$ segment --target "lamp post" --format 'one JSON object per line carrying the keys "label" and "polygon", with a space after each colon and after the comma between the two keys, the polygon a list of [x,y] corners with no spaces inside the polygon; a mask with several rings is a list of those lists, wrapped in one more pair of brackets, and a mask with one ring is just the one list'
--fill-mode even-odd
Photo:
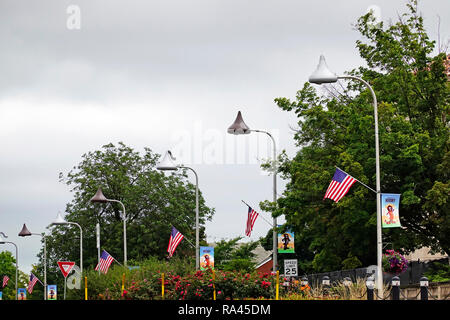
{"label": "lamp post", "polygon": [[65,221],[60,212],[58,212],[56,219],[50,224],[53,225],[64,225],[62,224],[76,225],[80,230],[80,268],[81,276],[83,273],[83,248],[82,243],[83,234],[81,226],[78,223]]}
{"label": "lamp post", "polygon": [[[267,131],[251,129],[247,126],[243,120],[242,115],[240,111],[238,111],[237,117],[231,126],[226,130],[230,134],[238,135],[245,134],[249,134],[252,132],[264,133],[268,135],[271,139],[273,144],[273,162],[274,160],[273,169],[273,201],[276,205],[277,197],[277,184],[276,155],[276,145],[275,140],[271,134]],[[277,233],[276,229],[277,225],[277,219],[275,216],[273,219],[273,272],[276,272],[277,266]]]}
{"label": "lamp post", "polygon": [[44,259],[43,257],[44,263],[44,300],[47,300],[47,274],[46,267],[47,263],[46,262],[47,258],[46,249],[46,238],[45,233],[40,234],[38,233],[31,233],[26,226],[25,222],[22,229],[19,233],[18,236],[24,237],[33,235],[37,235],[42,237],[44,241]]}
{"label": "lamp post", "polygon": [[127,265],[127,246],[126,225],[126,213],[124,204],[121,201],[112,199],[107,199],[102,192],[101,188],[98,188],[97,192],[96,193],[90,200],[91,202],[96,203],[100,203],[115,202],[121,204],[123,211],[122,220],[123,218],[123,232],[124,252],[124,262],[125,268]]}
{"label": "lamp post", "polygon": [[367,82],[360,78],[353,76],[338,76],[329,70],[323,55],[321,55],[317,68],[309,78],[309,82],[317,84],[330,83],[337,82],[338,79],[350,79],[362,82],[370,91],[372,95],[374,112],[375,132],[375,141],[376,163],[376,186],[377,228],[377,287],[379,296],[383,296],[383,285],[382,262],[382,240],[381,217],[381,201],[380,172],[379,145],[378,120],[377,109],[377,99],[374,90]]}
{"label": "lamp post", "polygon": [[178,168],[183,168],[191,170],[194,174],[196,179],[196,187],[195,191],[196,203],[196,242],[195,246],[196,254],[196,270],[198,270],[200,265],[199,246],[199,206],[198,183],[198,176],[195,170],[190,167],[180,165],[176,165],[174,162],[176,159],[168,149],[165,155],[161,162],[158,164],[156,168],[163,171],[174,171],[180,169]]}
{"label": "lamp post", "polygon": [[2,232],[0,232],[0,244],[4,244],[9,243],[14,245],[15,246],[16,254],[16,266],[15,285],[15,299],[18,300],[18,284],[17,286],[18,278],[18,248],[16,244],[12,242],[3,240],[3,237],[7,238],[7,236]]}

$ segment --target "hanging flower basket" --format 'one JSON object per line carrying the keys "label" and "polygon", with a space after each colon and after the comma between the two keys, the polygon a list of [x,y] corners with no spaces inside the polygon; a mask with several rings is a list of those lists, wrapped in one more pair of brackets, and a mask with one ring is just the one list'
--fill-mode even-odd
{"label": "hanging flower basket", "polygon": [[383,271],[394,275],[398,275],[406,271],[408,267],[408,261],[399,253],[393,250],[386,250],[386,251],[385,255],[384,253],[382,259]]}

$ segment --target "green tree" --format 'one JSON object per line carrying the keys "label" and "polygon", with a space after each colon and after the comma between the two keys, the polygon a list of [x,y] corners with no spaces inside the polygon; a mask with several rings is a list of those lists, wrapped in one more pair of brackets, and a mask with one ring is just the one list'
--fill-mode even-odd
{"label": "green tree", "polygon": [[[359,18],[355,28],[364,38],[356,43],[361,56],[367,62],[367,66],[352,70],[348,73],[361,77],[372,85],[376,92],[378,102],[381,172],[381,192],[401,194],[401,221],[403,228],[383,230],[383,241],[392,243],[394,247],[407,252],[423,246],[430,246],[435,250],[450,253],[449,231],[450,225],[449,194],[449,125],[447,117],[449,110],[449,87],[444,70],[445,53],[432,56],[435,43],[428,38],[423,26],[423,18],[418,14],[416,1],[410,1],[407,12],[399,17],[399,21],[385,28],[383,24],[374,25],[371,13]],[[376,264],[376,205],[374,193],[357,183],[351,188],[349,193],[337,203],[322,199],[337,166],[370,186],[375,186],[375,154],[372,98],[370,92],[359,83],[348,82],[347,86],[324,86],[325,94],[319,94],[308,82],[298,91],[294,102],[287,98],[278,98],[274,100],[282,110],[295,113],[298,118],[298,129],[293,137],[300,151],[290,160],[286,154],[281,154],[279,170],[283,178],[289,181],[276,207],[270,202],[261,202],[261,207],[277,216],[284,214],[288,225],[295,231],[295,252],[302,252],[300,268],[307,272],[329,271],[351,266]]]}
{"label": "green tree", "polygon": [[215,268],[220,270],[233,271],[237,271],[250,272],[254,270],[255,263],[252,261],[255,256],[253,251],[258,245],[260,241],[252,241],[244,243],[238,243],[243,237],[239,236],[230,240],[221,240],[215,244],[214,250]]}
{"label": "green tree", "polygon": [[3,300],[15,300],[15,288],[16,266],[16,260],[13,256],[9,251],[0,252],[0,282],[1,284],[5,275],[9,277],[10,279],[6,287],[1,290],[3,293]]}
{"label": "green tree", "polygon": [[[100,186],[107,199],[119,200],[125,205],[127,221],[127,252],[128,260],[141,260],[153,256],[162,259],[168,255],[166,251],[172,224],[187,238],[194,242],[195,236],[195,185],[190,183],[186,171],[180,171],[167,175],[155,169],[159,156],[146,147],[143,155],[121,142],[117,146],[110,144],[104,145],[101,150],[86,153],[82,157],[82,161],[65,175],[61,172],[60,180],[70,186],[73,193],[73,199],[66,207],[65,220],[78,223],[83,228],[83,260],[84,268],[93,268],[97,263],[96,233],[95,226],[100,223],[101,247],[122,263],[123,259],[123,233],[122,206],[116,203],[94,204],[89,201]],[[79,249],[80,231],[76,226],[62,225],[53,228],[47,239],[48,262],[48,272],[52,281],[64,284],[56,263],[62,260],[79,261]],[[212,218],[214,210],[206,206],[205,202],[199,190],[200,239],[203,243],[205,238],[204,227],[205,220]],[[194,250],[187,241],[182,241],[175,254],[194,257]]]}

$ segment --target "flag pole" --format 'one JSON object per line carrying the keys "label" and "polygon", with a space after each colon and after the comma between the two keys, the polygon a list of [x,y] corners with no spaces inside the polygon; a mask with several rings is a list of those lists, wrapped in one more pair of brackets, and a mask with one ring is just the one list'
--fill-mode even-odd
{"label": "flag pole", "polygon": [[375,193],[377,193],[377,191],[376,191],[365,184],[363,183],[359,180],[349,174],[340,168],[336,166],[334,167],[340,170],[346,174],[350,176],[358,182],[367,188]]}
{"label": "flag pole", "polygon": [[[113,257],[113,261],[114,259],[119,265],[123,267],[123,266],[118,260]],[[112,257],[111,254],[110,256]]]}
{"label": "flag pole", "polygon": [[[265,221],[271,226],[273,226],[273,224],[267,220],[265,219],[263,215],[258,215],[262,217],[261,218]],[[246,201],[240,200],[249,207],[251,208],[252,207],[245,202]]]}

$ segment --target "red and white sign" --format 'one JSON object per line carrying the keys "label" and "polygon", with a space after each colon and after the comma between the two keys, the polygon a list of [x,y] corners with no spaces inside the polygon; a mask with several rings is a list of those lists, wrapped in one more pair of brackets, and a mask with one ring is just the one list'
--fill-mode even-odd
{"label": "red and white sign", "polygon": [[66,278],[74,266],[75,264],[75,262],[62,261],[58,261],[59,268],[60,268],[63,275]]}

